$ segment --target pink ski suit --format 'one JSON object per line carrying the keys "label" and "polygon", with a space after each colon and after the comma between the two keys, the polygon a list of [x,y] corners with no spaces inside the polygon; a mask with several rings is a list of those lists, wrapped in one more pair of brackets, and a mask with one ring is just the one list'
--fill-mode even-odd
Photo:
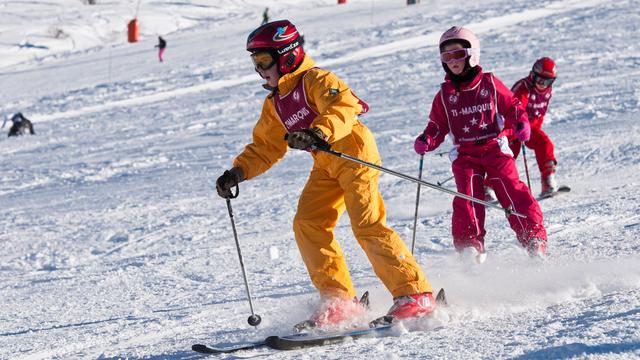
{"label": "pink ski suit", "polygon": [[[557,162],[554,153],[554,144],[546,133],[542,130],[542,126],[552,94],[552,85],[543,90],[539,90],[533,85],[530,77],[526,77],[516,82],[512,88],[514,96],[518,98],[526,109],[531,127],[531,139],[525,143],[526,147],[534,150],[539,170],[543,179],[554,172],[554,167]],[[521,142],[515,141],[514,137],[510,139],[510,147],[516,158],[521,150]],[[554,164],[549,167],[549,163]]]}
{"label": "pink ski suit", "polygon": [[[455,147],[451,152],[452,168],[458,191],[484,200],[484,184],[485,174],[495,193],[502,207],[511,207],[514,211],[526,215],[526,219],[511,215],[508,220],[520,243],[526,247],[532,237],[547,241],[541,209],[527,187],[519,178],[516,165],[505,134],[505,122],[515,125],[519,122],[528,122],[527,115],[519,101],[503,83],[491,73],[484,73],[479,66],[479,72],[469,83],[456,84],[447,77],[435,97],[424,134],[425,138],[430,138],[429,152],[433,150],[443,142],[447,134],[451,134]],[[485,206],[457,197],[453,201],[452,230],[454,245],[457,250],[473,246],[480,252],[484,252],[485,220]]]}

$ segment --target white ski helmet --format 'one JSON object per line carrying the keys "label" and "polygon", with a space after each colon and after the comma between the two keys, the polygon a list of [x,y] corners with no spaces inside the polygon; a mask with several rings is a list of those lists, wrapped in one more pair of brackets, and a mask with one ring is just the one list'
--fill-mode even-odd
{"label": "white ski helmet", "polygon": [[442,34],[440,38],[439,45],[440,52],[442,52],[444,45],[449,42],[458,41],[466,48],[471,49],[471,55],[469,59],[469,66],[474,67],[480,64],[479,60],[480,58],[480,44],[479,40],[473,32],[465,27],[453,26]]}

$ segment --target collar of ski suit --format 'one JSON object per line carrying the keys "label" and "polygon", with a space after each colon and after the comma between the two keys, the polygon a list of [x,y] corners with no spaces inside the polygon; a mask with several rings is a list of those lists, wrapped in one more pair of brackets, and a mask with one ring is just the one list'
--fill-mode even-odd
{"label": "collar of ski suit", "polygon": [[315,63],[313,59],[306,53],[302,62],[298,68],[294,71],[286,74],[281,77],[278,82],[278,92],[281,94],[286,94],[293,90],[297,84],[300,78],[300,76],[310,69],[315,67]]}
{"label": "collar of ski suit", "polygon": [[460,91],[465,91],[474,88],[482,78],[483,74],[483,69],[478,64],[478,70],[475,76],[471,80],[464,82],[459,83],[454,81],[448,74],[445,77],[445,84],[449,84]]}

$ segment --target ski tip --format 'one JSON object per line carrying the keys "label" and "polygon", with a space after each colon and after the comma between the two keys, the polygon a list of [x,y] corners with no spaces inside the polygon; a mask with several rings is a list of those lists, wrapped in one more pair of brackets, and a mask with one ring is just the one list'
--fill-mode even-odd
{"label": "ski tip", "polygon": [[538,197],[538,200],[542,200],[551,198],[556,196],[562,193],[567,193],[571,191],[570,187],[565,185],[561,185],[556,191],[550,193],[542,194]]}
{"label": "ski tip", "polygon": [[359,302],[365,309],[369,309],[370,303],[369,296],[369,292],[367,291],[366,290],[360,299]]}
{"label": "ski tip", "polygon": [[443,288],[441,288],[438,292],[436,296],[436,300],[435,300],[437,304],[443,306],[447,306],[447,302],[445,292]]}

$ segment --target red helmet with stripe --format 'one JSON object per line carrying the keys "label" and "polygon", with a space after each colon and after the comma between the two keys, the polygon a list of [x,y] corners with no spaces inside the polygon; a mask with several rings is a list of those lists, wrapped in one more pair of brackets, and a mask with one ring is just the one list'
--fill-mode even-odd
{"label": "red helmet with stripe", "polygon": [[281,74],[286,74],[296,69],[300,64],[304,57],[304,52],[303,45],[304,41],[302,33],[297,30],[296,26],[287,20],[280,20],[265,24],[257,28],[248,36],[247,43],[247,50],[253,53],[260,51],[267,51],[271,53],[274,59],[277,59],[278,69]]}
{"label": "red helmet with stripe", "polygon": [[543,57],[535,61],[531,71],[533,77],[538,76],[551,79],[557,77],[556,64],[551,58],[547,57]]}

